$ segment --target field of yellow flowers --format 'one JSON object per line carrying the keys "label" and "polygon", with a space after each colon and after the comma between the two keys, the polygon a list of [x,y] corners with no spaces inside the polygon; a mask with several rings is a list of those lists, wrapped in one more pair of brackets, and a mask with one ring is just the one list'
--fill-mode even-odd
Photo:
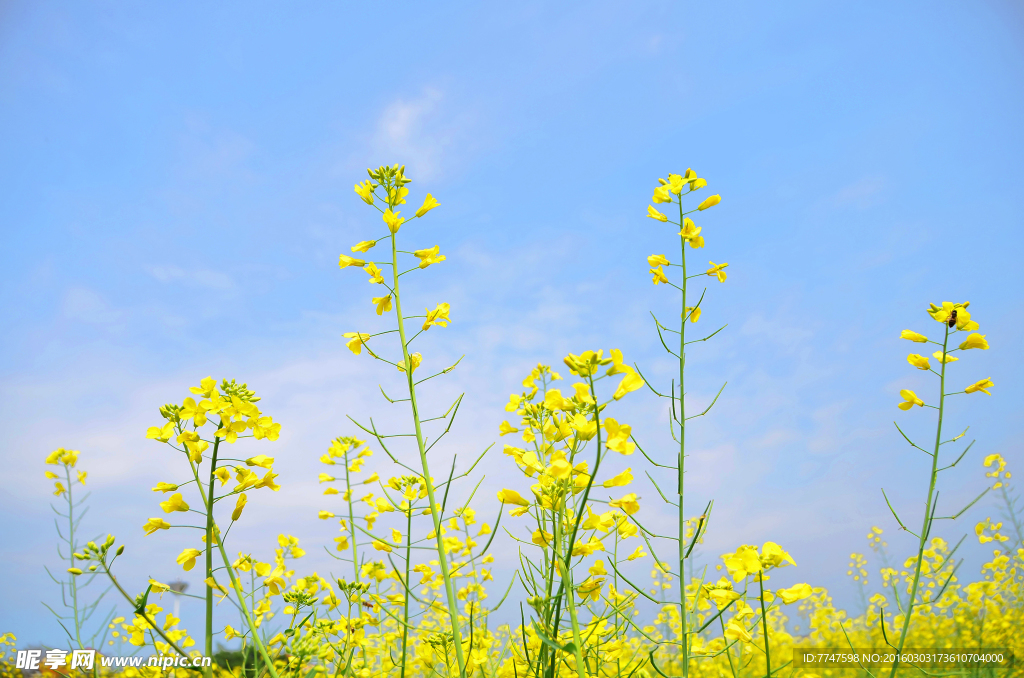
{"label": "field of yellow flowers", "polygon": [[[1024,676],[1010,658],[1024,659],[1024,531],[1005,459],[997,455],[973,458],[965,434],[943,430],[943,415],[962,398],[989,397],[995,383],[971,372],[969,352],[990,347],[967,302],[941,301],[908,313],[909,368],[930,372],[935,386],[925,394],[901,389],[896,404],[904,417],[932,417],[935,440],[913,440],[896,427],[911,448],[930,457],[928,474],[906,480],[912,491],[928,487],[920,515],[891,515],[918,543],[914,553],[890,553],[882,528],[872,527],[866,538],[881,571],[869,574],[866,554],[852,552],[849,574],[861,588],[866,612],[856,617],[834,607],[829,592],[808,582],[778,589],[771,579],[776,569],[797,566],[783,543],[737,544],[712,570],[693,567],[693,550],[715,526],[713,501],[694,512],[684,504],[687,428],[711,411],[724,389],[697,412],[685,409],[686,355],[722,330],[698,322],[717,284],[726,283],[728,263],[702,262],[715,237],[698,221],[721,200],[692,169],[657,181],[646,215],[666,233],[665,251],[646,260],[656,293],[677,295],[680,318],[654,318],[654,330],[679,371],[667,384],[654,383],[617,348],[589,346],[524,375],[520,392],[510,394],[500,431],[506,486],[495,496],[481,496],[473,462],[465,471],[438,467],[430,450],[450,433],[462,397],[438,409],[423,394],[459,364],[430,369],[416,342],[421,334],[445,332],[452,308],[442,300],[423,310],[403,308],[402,287],[447,257],[422,241],[416,225],[441,204],[428,192],[413,211],[404,166],[372,169],[354,191],[369,210],[365,237],[338,259],[344,275],[363,272],[378,291],[371,299],[376,318],[344,335],[353,359],[372,360],[405,376],[402,393],[381,393],[381,402],[404,413],[404,428],[384,431],[373,421],[351,421],[347,435],[324,442],[321,520],[337,521],[338,533],[329,547],[344,578],[328,578],[303,569],[299,540],[285,534],[264,554],[240,553],[228,543],[249,502],[279,489],[272,448],[281,428],[248,384],[206,377],[164,406],[145,436],[181,462],[178,477],[150,479],[161,498],[142,528],[160,553],[160,534],[171,529],[193,530],[195,544],[175,556],[182,569],[204,574],[204,627],[187,631],[162,601],[172,585],[154,580],[132,587],[115,575],[125,549],[114,537],[83,543],[76,531],[87,474],[76,450],[57,449],[44,459],[62,514],[66,569],[60,582],[69,613],[59,618],[74,649],[101,648],[101,653],[215,657],[213,665],[196,668],[74,668],[56,662],[43,671],[65,675],[233,675],[257,678],[468,676],[519,678],[706,676],[738,678],[925,675]],[[649,457],[642,446],[657,432],[634,432],[618,411],[620,401],[643,388],[668,401],[676,459],[669,465]],[[955,545],[931,535],[934,522],[957,517],[977,502],[995,499],[1007,519],[983,521],[970,536],[993,549],[981,572],[963,572]],[[936,515],[944,472],[972,468],[988,476],[988,490],[955,515]],[[646,525],[633,481],[648,477],[660,501],[674,508],[675,526],[664,535]],[[512,539],[517,576],[499,587],[491,575],[494,538]],[[100,620],[88,585],[93,579],[112,587],[128,614]],[[2,678],[22,674],[15,662],[16,637],[0,638]],[[215,628],[213,608],[221,603],[237,612],[237,623]],[[650,578],[637,579],[637,560],[650,563]],[[1001,657],[997,662],[971,659],[979,650]],[[239,652],[217,651],[228,640],[242,645]]]}

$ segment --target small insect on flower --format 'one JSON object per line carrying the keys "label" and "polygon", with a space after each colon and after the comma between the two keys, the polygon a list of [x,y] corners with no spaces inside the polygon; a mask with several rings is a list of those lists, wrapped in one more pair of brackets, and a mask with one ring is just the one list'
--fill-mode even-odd
{"label": "small insect on flower", "polygon": [[956,325],[957,315],[957,310],[953,309],[950,314],[947,323],[948,327],[952,328]]}

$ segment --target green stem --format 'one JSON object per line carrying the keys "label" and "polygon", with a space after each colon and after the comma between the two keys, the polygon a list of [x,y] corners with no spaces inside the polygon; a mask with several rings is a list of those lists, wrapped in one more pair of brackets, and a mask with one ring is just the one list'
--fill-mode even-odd
{"label": "green stem", "polygon": [[[73,516],[73,507],[72,484],[69,465],[64,464],[67,486],[68,513],[69,527],[69,535],[68,539],[69,553],[68,557],[72,568],[75,567],[73,555],[76,551],[74,539],[74,530],[75,526]],[[81,642],[80,631],[81,624],[79,616],[77,593],[77,586],[76,575],[71,574],[70,577],[70,585],[72,596],[76,641],[80,649],[84,647]]]}
{"label": "green stem", "polygon": [[[896,657],[891,669],[890,678],[895,678],[898,669],[900,657],[908,632],[919,586],[923,562],[923,556],[932,521],[932,504],[937,479],[939,450],[940,450],[945,396],[944,381],[947,362],[943,360],[940,373],[939,402],[935,444],[931,469],[929,487],[925,508],[923,522],[919,539],[919,545],[913,580],[903,624],[897,646]],[[946,356],[949,334],[949,328],[947,324],[942,347],[942,357]]]}
{"label": "green stem", "polygon": [[[577,674],[581,678],[587,678],[586,665],[583,656],[582,641],[574,597],[574,589],[571,569],[568,564],[570,560],[572,548],[574,542],[570,540],[568,550],[569,554],[563,562],[561,554],[557,551],[553,554],[556,566],[562,570],[561,575],[566,602],[569,612],[573,636]],[[556,520],[554,531],[553,547],[559,550],[561,543],[561,521]],[[557,628],[553,640],[558,643]]]}
{"label": "green stem", "polygon": [[411,541],[412,505],[411,500],[408,504],[407,517],[407,522],[405,564],[405,583],[403,619],[402,657],[401,678],[405,678],[406,674],[406,670],[408,647],[409,613],[410,598],[412,597],[410,576],[411,558]]}
{"label": "green stem", "polygon": [[354,524],[354,509],[353,504],[349,470],[349,450],[345,451],[345,468],[346,496],[349,512],[349,528],[353,561],[353,568],[356,582],[360,582],[360,571],[357,552],[356,535],[356,530]]}
{"label": "green stem", "polygon": [[[215,472],[218,452],[221,439],[215,436],[210,468],[208,491],[205,501],[206,514],[205,545],[206,579],[210,579],[213,575],[213,537],[214,519],[213,519]],[[206,588],[205,611],[205,656],[213,657],[213,588],[207,583]],[[212,665],[204,668],[204,678],[212,678]],[[222,418],[220,428],[225,426]]]}
{"label": "green stem", "polygon": [[760,591],[760,603],[762,614],[762,628],[764,637],[764,641],[766,662],[766,678],[771,678],[771,668],[770,651],[768,627],[764,598],[763,577],[763,571],[759,571],[758,576]]}
{"label": "green stem", "polygon": [[[689,665],[688,616],[684,577],[685,543],[684,481],[685,465],[685,411],[684,398],[685,340],[687,292],[687,274],[685,253],[686,241],[681,235],[682,303],[679,346],[679,450],[677,470],[678,516],[678,544],[681,636],[682,670],[683,678],[687,678]],[[681,198],[678,202],[679,208],[679,224],[682,229],[684,221]]]}
{"label": "green stem", "polygon": [[440,508],[436,501],[434,486],[431,478],[418,408],[412,365],[408,349],[400,298],[397,247],[397,232],[391,237],[393,282],[398,329],[402,347],[404,364],[419,455],[433,522],[439,563],[445,587],[449,615],[452,627],[453,641],[461,678],[466,678],[466,666],[463,653],[457,601],[453,584],[450,576],[447,552],[442,533]]}

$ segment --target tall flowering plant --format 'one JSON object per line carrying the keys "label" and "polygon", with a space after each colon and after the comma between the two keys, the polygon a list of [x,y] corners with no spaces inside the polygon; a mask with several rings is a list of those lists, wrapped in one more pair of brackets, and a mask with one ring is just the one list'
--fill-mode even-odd
{"label": "tall flowering plant", "polygon": [[[902,331],[901,338],[916,343],[940,347],[930,357],[914,353],[907,355],[907,362],[916,369],[930,373],[938,380],[936,392],[937,404],[928,404],[911,389],[900,390],[899,410],[907,411],[916,407],[934,410],[936,415],[934,444],[927,449],[913,442],[896,423],[897,430],[909,444],[929,457],[928,486],[920,531],[915,533],[898,516],[883,488],[883,497],[901,528],[918,539],[917,557],[912,559],[913,573],[906,599],[902,599],[894,586],[895,601],[900,613],[893,625],[899,630],[894,645],[886,636],[886,641],[896,650],[897,660],[892,667],[890,675],[895,677],[899,664],[899,657],[905,645],[915,609],[926,601],[921,596],[937,600],[953,578],[955,569],[951,569],[938,595],[920,591],[922,569],[925,564],[924,556],[935,521],[958,518],[992,488],[987,489],[973,501],[953,515],[937,515],[939,494],[937,484],[941,472],[954,468],[965,456],[973,444],[972,440],[950,464],[940,466],[940,456],[943,446],[955,443],[966,435],[967,430],[947,440],[942,440],[947,398],[958,395],[978,393],[989,395],[994,383],[990,378],[981,379],[966,386],[963,390],[947,392],[947,373],[960,358],[955,353],[976,349],[987,350],[989,346],[985,335],[978,333],[979,323],[972,318],[968,310],[969,302],[955,303],[946,301],[939,305],[932,303],[927,310],[928,315],[941,326],[941,340],[937,341],[915,331],[907,329]],[[955,547],[945,560],[950,561],[955,553]],[[885,620],[880,616],[880,625],[885,632]],[[966,335],[958,345],[956,337]],[[937,365],[933,366],[930,360],[935,360]]]}

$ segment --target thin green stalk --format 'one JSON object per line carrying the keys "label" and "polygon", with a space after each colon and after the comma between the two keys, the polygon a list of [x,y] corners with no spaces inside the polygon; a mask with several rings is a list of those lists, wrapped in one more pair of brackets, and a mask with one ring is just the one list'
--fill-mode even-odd
{"label": "thin green stalk", "polygon": [[[206,509],[205,548],[206,578],[210,579],[213,575],[213,533],[214,521],[213,517],[215,477],[217,457],[221,439],[215,436],[213,450],[211,457],[208,491],[204,504]],[[207,583],[206,588],[205,611],[205,656],[213,657],[213,588]],[[204,668],[204,678],[212,678],[212,664]],[[225,426],[222,418],[220,428]],[[202,488],[197,476],[197,484]]]}
{"label": "thin green stalk", "polygon": [[410,574],[411,560],[411,545],[412,505],[409,501],[407,513],[407,520],[405,566],[405,588],[403,618],[402,659],[401,674],[401,678],[405,678],[408,651],[409,611],[410,598],[412,597],[411,590]]}
{"label": "thin green stalk", "polygon": [[[73,505],[72,485],[69,466],[64,463],[64,468],[66,476],[67,488],[69,531],[68,543],[69,551],[68,557],[71,567],[75,567],[74,560],[74,554],[76,550],[74,539],[74,530],[75,526],[73,517],[74,503]],[[80,629],[81,625],[79,617],[77,593],[77,586],[76,575],[70,575],[70,585],[72,596],[76,638],[79,648],[83,648],[80,635]]]}
{"label": "thin green stalk", "polygon": [[762,615],[762,627],[764,640],[766,663],[766,678],[771,678],[771,664],[768,625],[765,606],[763,582],[763,571],[759,571],[758,576],[760,591],[760,596],[759,596]]}
{"label": "thin green stalk", "polygon": [[466,673],[458,615],[458,607],[454,587],[450,576],[447,552],[442,533],[440,509],[435,497],[435,489],[431,478],[418,408],[412,364],[409,354],[400,297],[396,233],[391,237],[393,285],[395,300],[395,307],[404,363],[417,444],[434,527],[439,562],[445,587],[449,614],[452,626],[453,641],[461,678],[466,678]]}
{"label": "thin green stalk", "polygon": [[[570,560],[573,541],[570,541],[569,556],[563,561],[559,552],[561,541],[561,521],[556,521],[554,528],[553,548],[557,550],[554,554],[556,567],[561,568],[561,572],[563,585],[562,589],[565,593],[566,605],[569,609],[571,626],[573,635],[577,674],[582,678],[587,678],[586,665],[583,656],[582,637],[580,631],[575,602],[573,595],[574,591],[571,569],[568,564]],[[552,640],[558,641],[557,634]]]}
{"label": "thin green stalk", "polygon": [[944,401],[945,395],[944,384],[945,372],[947,364],[944,359],[946,355],[949,335],[949,327],[947,323],[942,348],[943,360],[939,376],[940,378],[938,416],[935,445],[933,455],[928,493],[925,506],[924,517],[919,539],[919,546],[913,581],[902,628],[896,650],[896,659],[891,667],[890,678],[894,678],[898,669],[900,656],[908,633],[918,591],[923,562],[923,555],[931,527],[933,510],[932,505],[937,478],[939,453],[941,442],[941,435],[944,411]]}
{"label": "thin green stalk", "polygon": [[345,468],[346,496],[349,512],[349,528],[355,580],[358,584],[360,580],[360,571],[357,552],[356,535],[356,531],[354,523],[354,511],[349,469],[349,455],[350,449],[345,450]]}
{"label": "thin green stalk", "polygon": [[[684,484],[685,462],[685,412],[684,397],[685,343],[687,289],[687,274],[685,252],[686,240],[680,235],[682,278],[682,307],[680,324],[679,365],[679,451],[677,469],[678,517],[678,544],[681,636],[682,672],[684,678],[688,678],[689,658],[688,625],[688,613],[684,581],[685,539]],[[684,222],[682,203],[679,198],[679,225],[682,230]],[[673,392],[670,397],[676,398]]]}

